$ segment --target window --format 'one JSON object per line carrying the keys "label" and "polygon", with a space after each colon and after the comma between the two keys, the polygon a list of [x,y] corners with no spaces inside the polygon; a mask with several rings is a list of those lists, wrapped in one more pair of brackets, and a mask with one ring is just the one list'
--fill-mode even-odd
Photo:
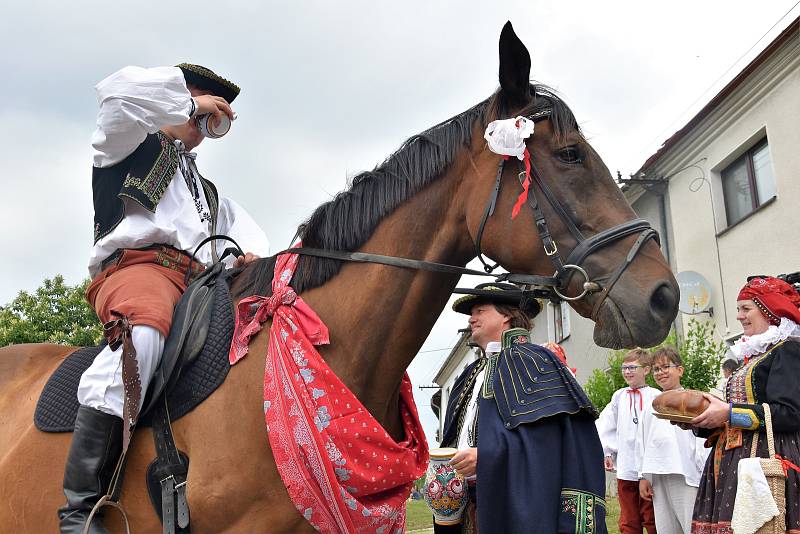
{"label": "window", "polygon": [[776,192],[775,180],[773,175],[768,142],[764,139],[723,170],[721,174],[728,226],[733,225],[775,196]]}
{"label": "window", "polygon": [[548,338],[551,342],[559,343],[568,337],[571,332],[569,308],[568,304],[564,300],[558,304],[547,302]]}

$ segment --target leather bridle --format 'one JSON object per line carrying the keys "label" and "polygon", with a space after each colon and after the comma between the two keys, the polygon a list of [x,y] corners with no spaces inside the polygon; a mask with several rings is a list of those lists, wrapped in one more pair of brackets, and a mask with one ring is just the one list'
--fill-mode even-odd
{"label": "leather bridle", "polygon": [[[613,226],[587,238],[581,232],[570,213],[540,176],[535,165],[531,164],[531,183],[528,191],[527,202],[533,213],[536,227],[545,253],[555,268],[553,278],[555,282],[551,287],[558,300],[575,301],[580,300],[590,293],[601,292],[600,297],[594,305],[591,316],[593,320],[611,290],[645,243],[651,238],[660,243],[658,234],[648,221],[638,218]],[[639,235],[623,262],[609,278],[605,286],[590,279],[585,269],[581,266],[588,256],[618,240],[638,233]],[[546,219],[538,201],[535,190],[537,186],[577,243],[564,261],[557,244],[551,233]],[[491,273],[499,264],[490,265],[483,257],[481,246],[482,235],[489,218],[494,213],[505,169],[506,159],[501,159],[496,175],[495,182],[479,226],[475,242],[476,255],[483,265],[486,273]],[[528,275],[509,274],[500,276],[503,280],[524,285],[532,284],[537,285],[541,278]],[[578,295],[569,296],[564,293],[572,277],[578,274],[583,277],[582,291]],[[549,119],[552,112],[552,108],[546,108],[525,117],[535,123]],[[520,160],[518,179],[522,184],[526,174],[524,166]]]}
{"label": "leather bridle", "polygon": [[[545,298],[555,301],[577,301],[592,293],[601,292],[600,297],[594,305],[591,316],[593,320],[611,290],[646,242],[651,239],[659,240],[658,234],[648,221],[638,218],[619,224],[588,237],[583,235],[569,212],[541,178],[535,166],[531,165],[531,183],[529,188],[527,202],[533,213],[537,231],[546,255],[555,267],[555,274],[549,277],[540,275],[505,273],[498,275],[491,274],[500,264],[491,265],[484,259],[481,249],[481,239],[488,220],[494,213],[507,161],[501,158],[495,178],[495,182],[478,229],[475,242],[475,252],[484,267],[484,271],[434,262],[368,253],[339,251],[305,247],[295,247],[278,252],[275,256],[288,253],[361,263],[372,263],[451,274],[483,276],[492,276],[498,281],[506,281],[522,285],[535,286],[532,290],[525,291],[523,299],[532,297]],[[592,253],[621,239],[639,233],[638,237],[630,249],[625,259],[609,277],[605,286],[599,283],[600,278],[592,280],[581,265]],[[564,261],[539,204],[535,190],[537,186],[546,199],[577,243]],[[570,296],[564,292],[575,274],[583,277],[582,291],[578,295]],[[534,122],[550,119],[552,108],[546,108],[525,117]],[[525,177],[525,170],[520,161],[521,171],[518,176],[521,182]],[[471,291],[455,289],[455,293],[468,293]]]}

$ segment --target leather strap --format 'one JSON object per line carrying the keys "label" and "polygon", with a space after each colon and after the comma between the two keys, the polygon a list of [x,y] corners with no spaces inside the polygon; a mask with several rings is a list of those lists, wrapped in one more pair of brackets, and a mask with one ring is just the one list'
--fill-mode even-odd
{"label": "leather strap", "polygon": [[[497,276],[473,269],[434,262],[368,253],[337,251],[306,247],[296,247],[277,252],[275,256],[286,254],[296,254],[359,263],[376,263],[395,267],[429,271],[450,274],[481,276],[487,276],[498,279],[508,279],[507,274]],[[528,283],[540,285],[551,285],[555,283],[556,278],[536,275],[525,275],[530,281]]]}
{"label": "leather strap", "polygon": [[217,240],[223,240],[228,241],[234,244],[236,248],[227,248],[221,257],[217,257],[216,248],[216,242],[212,243],[212,259],[215,264],[224,259],[231,254],[236,254],[242,257],[245,253],[234,239],[226,235],[218,234],[212,234],[212,235],[204,239],[199,243],[190,257],[189,265],[184,280],[187,286],[193,275],[193,270],[192,266],[196,262],[195,258],[201,247],[210,242]]}
{"label": "leather strap", "polygon": [[502,178],[506,160],[504,158],[498,166],[494,186],[480,223],[476,237],[475,246],[476,256],[483,265],[486,273],[490,273],[499,266],[499,262],[492,265],[485,261],[480,246],[484,230],[489,217],[494,213],[498,196],[501,186]]}
{"label": "leather strap", "polygon": [[608,283],[604,287],[593,308],[591,315],[592,320],[596,320],[597,315],[603,303],[608,296],[611,290],[638,253],[644,243],[652,238],[658,240],[657,233],[655,229],[649,228],[641,232],[641,233],[627,255],[626,260],[621,264],[610,278]]}
{"label": "leather strap", "polygon": [[131,338],[131,326],[127,317],[121,316],[120,318],[108,322],[103,325],[104,335],[108,340],[110,349],[115,351],[122,345],[122,377],[124,389],[123,416],[123,431],[122,454],[124,456],[128,448],[138,417],[142,393],[136,351]]}
{"label": "leather strap", "polygon": [[181,458],[173,438],[170,422],[166,396],[162,395],[163,401],[157,405],[153,412],[153,435],[157,456],[155,473],[161,483],[162,516],[163,534],[175,534],[178,528],[183,529],[188,529],[190,522],[190,517],[186,492],[186,484],[188,469]]}

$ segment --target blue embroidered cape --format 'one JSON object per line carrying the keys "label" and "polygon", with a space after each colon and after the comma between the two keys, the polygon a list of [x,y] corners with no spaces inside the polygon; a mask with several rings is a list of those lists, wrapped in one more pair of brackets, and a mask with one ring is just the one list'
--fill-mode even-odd
{"label": "blue embroidered cape", "polygon": [[[513,328],[503,334],[503,348],[500,354],[485,360],[486,371],[483,383],[473,385],[477,371],[485,364],[480,360],[470,365],[456,381],[448,404],[442,446],[456,446],[463,412],[473,387],[480,387],[477,433],[478,460],[477,475],[477,519],[479,534],[524,534],[534,533],[605,534],[605,478],[602,449],[594,423],[597,412],[569,370],[554,354],[543,347],[528,342],[528,331]],[[453,531],[437,526],[436,534]]]}

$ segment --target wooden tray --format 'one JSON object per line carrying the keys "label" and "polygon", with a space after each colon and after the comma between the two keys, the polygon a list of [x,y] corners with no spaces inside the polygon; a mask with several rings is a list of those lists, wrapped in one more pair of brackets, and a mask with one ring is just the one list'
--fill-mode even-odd
{"label": "wooden tray", "polygon": [[682,423],[687,423],[691,422],[694,418],[694,416],[688,416],[668,414],[664,414],[654,411],[653,414],[658,418],[671,421]]}

